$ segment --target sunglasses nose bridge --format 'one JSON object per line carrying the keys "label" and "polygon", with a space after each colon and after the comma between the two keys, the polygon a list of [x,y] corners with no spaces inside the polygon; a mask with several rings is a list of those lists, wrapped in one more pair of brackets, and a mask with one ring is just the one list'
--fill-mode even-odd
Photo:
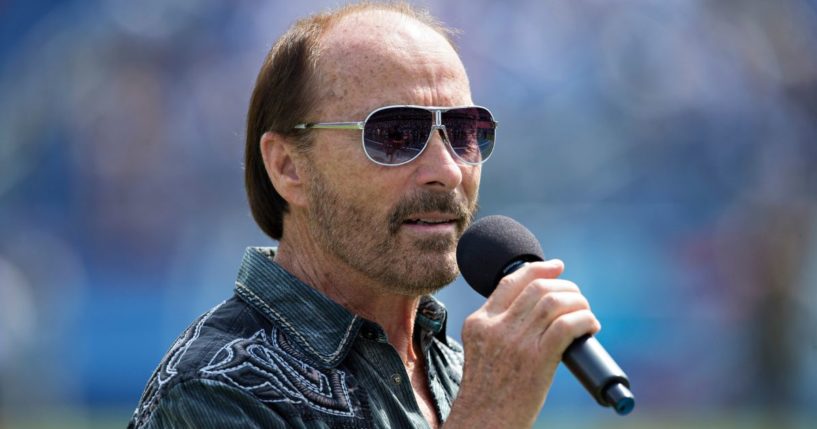
{"label": "sunglasses nose bridge", "polygon": [[442,126],[442,110],[440,109],[434,109],[432,111],[434,115],[434,121],[433,126],[434,128],[438,128]]}
{"label": "sunglasses nose bridge", "polygon": [[446,128],[442,121],[442,117],[443,109],[429,109],[433,114],[433,121],[430,133],[426,145],[428,145],[433,137],[434,137],[435,131],[439,134],[441,139],[448,149],[453,152],[453,148],[452,148],[448,138]]}
{"label": "sunglasses nose bridge", "polygon": [[434,138],[435,134],[439,134],[440,143],[442,143],[445,150],[451,157],[455,162],[461,158],[456,153],[448,136],[446,126],[443,124],[433,124],[431,131],[425,145],[424,150],[430,146]]}

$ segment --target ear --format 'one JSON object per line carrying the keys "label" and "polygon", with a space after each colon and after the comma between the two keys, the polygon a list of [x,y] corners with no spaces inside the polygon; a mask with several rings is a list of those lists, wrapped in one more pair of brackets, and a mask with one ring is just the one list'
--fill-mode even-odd
{"label": "ear", "polygon": [[295,158],[297,155],[293,146],[286,137],[271,131],[263,134],[260,140],[260,149],[267,174],[276,190],[290,205],[299,206],[305,206],[307,201],[304,183],[299,172],[298,164]]}

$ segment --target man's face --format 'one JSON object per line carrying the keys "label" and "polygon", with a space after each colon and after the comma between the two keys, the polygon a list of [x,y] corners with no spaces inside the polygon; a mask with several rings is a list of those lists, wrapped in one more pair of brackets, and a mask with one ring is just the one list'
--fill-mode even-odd
{"label": "man's face", "polygon": [[[380,166],[367,159],[362,148],[360,131],[322,130],[316,132],[314,145],[309,153],[306,172],[309,198],[309,232],[321,248],[381,286],[383,291],[413,296],[432,292],[453,281],[458,272],[455,257],[456,242],[475,213],[481,167],[467,165],[457,160],[436,132],[425,150],[417,159],[398,167]],[[459,58],[443,37],[425,26],[393,13],[374,12],[348,16],[325,35],[319,66],[319,90],[322,94],[320,106],[310,121],[339,121],[362,120],[371,110],[388,105],[407,104],[433,106],[458,106],[472,104],[468,80]]]}

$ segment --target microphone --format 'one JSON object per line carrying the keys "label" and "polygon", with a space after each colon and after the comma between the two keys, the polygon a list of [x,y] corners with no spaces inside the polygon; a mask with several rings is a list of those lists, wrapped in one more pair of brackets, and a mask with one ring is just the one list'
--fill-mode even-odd
{"label": "microphone", "polygon": [[[536,237],[526,228],[515,220],[505,216],[488,216],[473,223],[465,232],[459,241],[456,252],[457,262],[463,276],[472,288],[487,298],[495,289],[501,278],[517,270],[525,263],[544,260],[544,254]],[[563,354],[562,361],[602,407],[612,406],[619,415],[625,415],[631,412],[635,404],[634,395],[629,391],[630,384],[626,375],[596,339],[588,334],[573,341]]]}

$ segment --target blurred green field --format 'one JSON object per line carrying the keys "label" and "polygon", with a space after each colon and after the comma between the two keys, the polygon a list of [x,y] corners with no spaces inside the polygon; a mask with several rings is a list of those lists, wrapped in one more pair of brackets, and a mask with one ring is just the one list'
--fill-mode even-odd
{"label": "blurred green field", "polygon": [[534,428],[539,429],[594,429],[602,427],[606,429],[739,429],[812,429],[817,428],[817,419],[796,418],[786,422],[772,418],[749,416],[706,416],[672,417],[650,416],[617,418],[613,416],[608,420],[582,421],[578,423],[566,419],[554,420],[540,420]]}
{"label": "blurred green field", "polygon": [[[817,417],[787,416],[782,418],[765,415],[741,414],[695,415],[691,414],[686,416],[678,415],[634,414],[624,417],[612,415],[608,418],[591,420],[583,416],[560,416],[556,418],[544,417],[535,424],[535,429],[594,429],[602,427],[606,429],[811,429],[817,428]],[[0,429],[91,429],[124,428],[132,410],[117,410],[95,411],[85,413],[73,410],[43,412],[27,418],[7,419],[0,417]]]}

